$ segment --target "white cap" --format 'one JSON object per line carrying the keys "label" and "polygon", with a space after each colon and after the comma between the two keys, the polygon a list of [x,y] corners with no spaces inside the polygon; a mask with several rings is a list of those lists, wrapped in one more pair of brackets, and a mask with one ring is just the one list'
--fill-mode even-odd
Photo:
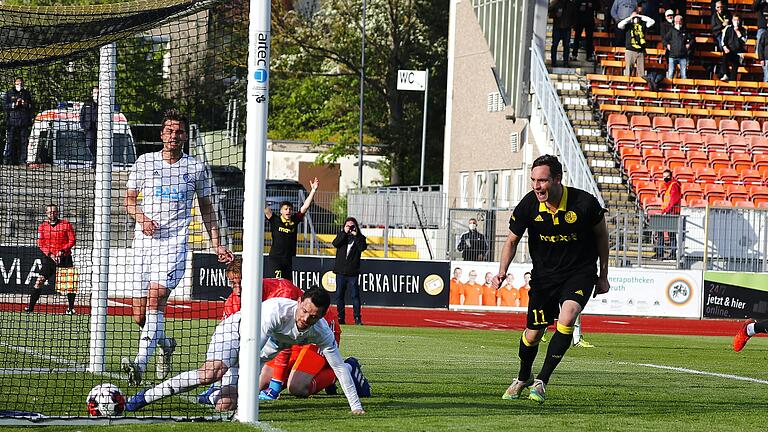
{"label": "white cap", "polygon": [[665,13],[665,17],[666,16],[674,15],[674,11],[671,9],[667,9]]}

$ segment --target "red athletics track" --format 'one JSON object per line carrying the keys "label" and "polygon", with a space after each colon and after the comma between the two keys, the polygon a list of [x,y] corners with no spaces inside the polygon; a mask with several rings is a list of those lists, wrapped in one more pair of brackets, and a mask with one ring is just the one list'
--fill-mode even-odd
{"label": "red athletics track", "polygon": [[[363,307],[363,322],[368,325],[451,328],[501,330],[523,330],[526,316],[522,313],[452,311],[436,309],[376,307]],[[732,336],[740,327],[740,321],[728,320],[630,317],[622,316],[599,316],[585,315],[582,319],[582,325],[585,333],[614,333],[659,334],[712,336]],[[209,319],[220,319],[223,313],[223,302],[196,301],[182,302],[169,301],[165,317],[170,318]],[[108,315],[131,315],[130,299],[110,299]],[[35,313],[64,313],[65,308],[64,304],[38,304]],[[0,311],[22,311],[24,304],[0,303]],[[88,314],[90,310],[86,307],[77,307],[77,314]],[[349,307],[345,316],[352,317],[352,311]]]}

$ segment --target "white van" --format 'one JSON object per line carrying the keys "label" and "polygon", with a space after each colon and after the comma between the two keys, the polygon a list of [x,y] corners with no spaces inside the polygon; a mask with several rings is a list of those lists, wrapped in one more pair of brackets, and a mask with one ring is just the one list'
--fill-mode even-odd
{"label": "white van", "polygon": [[[59,108],[44,111],[35,117],[29,140],[27,162],[31,164],[50,164],[74,168],[83,167],[90,167],[93,163],[91,154],[86,145],[84,130],[80,127],[80,111],[82,104],[78,102],[61,103]],[[136,149],[128,122],[124,114],[118,112],[113,115],[113,168],[128,168],[136,161]]]}

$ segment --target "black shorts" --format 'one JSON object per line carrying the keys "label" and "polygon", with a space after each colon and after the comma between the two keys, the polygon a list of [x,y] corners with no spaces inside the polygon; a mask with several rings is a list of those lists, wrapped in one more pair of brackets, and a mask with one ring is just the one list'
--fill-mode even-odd
{"label": "black shorts", "polygon": [[286,257],[268,256],[266,268],[264,272],[264,278],[283,278],[292,281],[292,257]]}
{"label": "black shorts", "polygon": [[55,274],[57,267],[69,268],[74,267],[73,260],[71,255],[61,257],[60,263],[58,265],[49,257],[41,253],[41,258],[42,266],[39,274],[45,278],[46,280],[50,280]]}
{"label": "black shorts", "polygon": [[572,300],[585,307],[591,296],[598,278],[596,274],[583,273],[572,275],[564,280],[555,282],[535,282],[533,278],[530,283],[529,300],[526,327],[530,329],[543,329],[554,323],[555,319],[559,316],[560,306],[565,300]]}

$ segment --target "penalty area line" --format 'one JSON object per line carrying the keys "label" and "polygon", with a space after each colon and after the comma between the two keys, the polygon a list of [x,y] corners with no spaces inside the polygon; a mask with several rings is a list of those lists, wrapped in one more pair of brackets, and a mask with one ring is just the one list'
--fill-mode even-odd
{"label": "penalty area line", "polygon": [[750,382],[762,384],[768,384],[768,380],[764,380],[750,377],[746,377],[737,375],[703,371],[686,368],[652,364],[644,363],[640,363],[618,362],[621,364],[651,368],[676,372],[702,376],[707,376],[727,379]]}

